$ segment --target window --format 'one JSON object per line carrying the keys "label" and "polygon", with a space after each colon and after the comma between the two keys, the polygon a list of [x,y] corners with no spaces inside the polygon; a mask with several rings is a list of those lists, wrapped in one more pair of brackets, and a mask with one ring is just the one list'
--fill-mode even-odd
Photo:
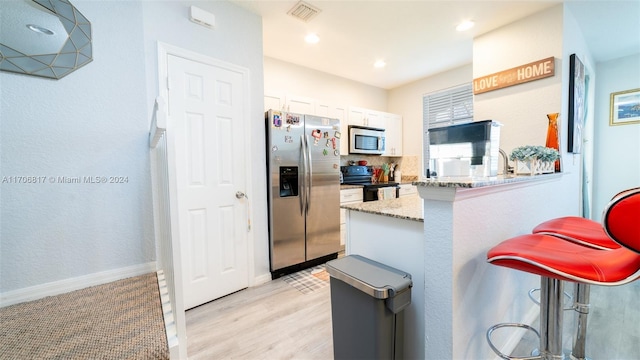
{"label": "window", "polygon": [[473,121],[473,100],[472,83],[466,84],[424,95],[423,100],[423,152],[424,170],[429,169],[429,148],[428,129],[438,127],[471,122]]}

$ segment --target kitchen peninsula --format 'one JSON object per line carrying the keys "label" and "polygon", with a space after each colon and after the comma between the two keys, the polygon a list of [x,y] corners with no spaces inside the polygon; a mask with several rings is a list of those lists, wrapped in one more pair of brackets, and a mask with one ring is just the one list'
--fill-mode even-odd
{"label": "kitchen peninsula", "polygon": [[[467,179],[456,178],[415,181],[420,197],[415,196],[367,203],[342,205],[348,211],[346,254],[358,254],[410,273],[413,279],[412,303],[405,313],[405,352],[408,357],[431,359],[494,358],[493,354],[486,343],[485,332],[492,324],[508,321],[533,323],[539,310],[527,297],[528,289],[539,286],[539,278],[532,275],[492,267],[486,263],[486,253],[489,248],[509,237],[530,232],[535,225],[550,218],[578,213],[566,213],[563,194],[564,178],[574,175],[557,173],[548,175]],[[517,343],[518,339],[505,338],[506,343]]]}
{"label": "kitchen peninsula", "polygon": [[423,199],[416,194],[392,199],[340,205],[342,209],[346,209],[347,232],[345,248],[345,254],[357,254],[385,264],[411,274],[413,283],[411,299],[411,303],[404,311],[405,326],[404,339],[404,354],[407,359],[424,359],[424,298],[424,272]]}

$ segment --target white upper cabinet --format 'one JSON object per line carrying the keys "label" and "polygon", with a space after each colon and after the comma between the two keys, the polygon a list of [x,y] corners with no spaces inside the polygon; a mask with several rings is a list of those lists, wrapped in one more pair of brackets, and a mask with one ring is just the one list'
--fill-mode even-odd
{"label": "white upper cabinet", "polygon": [[315,99],[296,95],[289,94],[285,95],[274,91],[265,91],[264,101],[265,105],[265,111],[271,109],[303,114],[307,114],[339,119],[341,123],[340,155],[348,155],[348,125],[362,126],[385,129],[386,139],[384,156],[402,156],[402,116],[398,115],[359,107],[332,104]]}
{"label": "white upper cabinet", "polygon": [[383,113],[378,111],[357,107],[349,107],[349,124],[352,125],[363,126],[377,128],[384,128],[384,124]]}
{"label": "white upper cabinet", "polygon": [[284,110],[285,104],[285,98],[284,94],[279,94],[275,92],[270,92],[269,94],[265,93],[264,98],[264,111],[266,112],[271,109],[276,110]]}
{"label": "white upper cabinet", "polygon": [[332,118],[336,118],[340,120],[341,127],[340,134],[341,132],[340,141],[340,155],[348,155],[348,115],[346,106],[332,106],[332,112],[330,112]]}
{"label": "white upper cabinet", "polygon": [[319,115],[316,110],[317,104],[317,100],[311,98],[294,95],[289,94],[285,95],[281,93],[269,91],[271,92],[265,92],[264,98],[265,112],[271,109],[295,113],[304,114]]}
{"label": "white upper cabinet", "polygon": [[[402,156],[402,116],[400,115],[357,107],[349,107],[349,125],[354,125],[385,129],[385,152],[381,155],[386,156]],[[344,155],[348,155],[348,151]]]}
{"label": "white upper cabinet", "polygon": [[317,101],[315,99],[293,95],[288,94],[286,98],[286,104],[288,113],[289,112],[303,114],[307,114],[316,115],[316,105]]}
{"label": "white upper cabinet", "polygon": [[402,148],[403,146],[402,131],[403,124],[401,115],[394,114],[388,113],[384,113],[383,115],[386,140],[385,138],[385,152],[381,155],[386,156],[402,156],[403,153]]}

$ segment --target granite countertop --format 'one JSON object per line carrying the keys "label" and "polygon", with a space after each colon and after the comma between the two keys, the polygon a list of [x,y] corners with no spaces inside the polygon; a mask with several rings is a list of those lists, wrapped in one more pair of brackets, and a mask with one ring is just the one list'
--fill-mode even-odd
{"label": "granite countertop", "polygon": [[419,181],[414,181],[412,184],[419,187],[454,188],[474,188],[524,182],[540,181],[560,177],[562,173],[554,173],[548,174],[530,176],[528,175],[515,176],[511,175],[506,177],[501,175],[494,177],[484,177],[480,178],[464,177],[444,177],[427,179]]}
{"label": "granite countertop", "polygon": [[363,188],[363,185],[359,185],[345,184],[341,184],[340,186],[340,190],[353,189],[359,188]]}
{"label": "granite countertop", "polygon": [[341,208],[357,211],[409,220],[424,222],[424,217],[423,200],[419,195],[415,194],[414,195],[404,196],[399,198],[358,203],[346,204],[341,205]]}
{"label": "granite countertop", "polygon": [[[397,183],[402,184],[411,184],[416,181],[417,181],[417,176],[402,176],[402,180]],[[341,190],[357,188],[361,188],[364,186],[362,185],[344,184],[340,184],[340,188]]]}

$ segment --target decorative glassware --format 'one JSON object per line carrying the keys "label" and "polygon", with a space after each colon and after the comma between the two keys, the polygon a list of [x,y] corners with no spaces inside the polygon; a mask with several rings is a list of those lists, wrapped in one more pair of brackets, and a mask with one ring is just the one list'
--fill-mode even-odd
{"label": "decorative glassware", "polygon": [[[559,151],[558,121],[559,113],[546,114],[549,121],[547,134],[545,146],[551,148],[555,149]],[[560,172],[560,159],[555,160],[555,172]]]}

